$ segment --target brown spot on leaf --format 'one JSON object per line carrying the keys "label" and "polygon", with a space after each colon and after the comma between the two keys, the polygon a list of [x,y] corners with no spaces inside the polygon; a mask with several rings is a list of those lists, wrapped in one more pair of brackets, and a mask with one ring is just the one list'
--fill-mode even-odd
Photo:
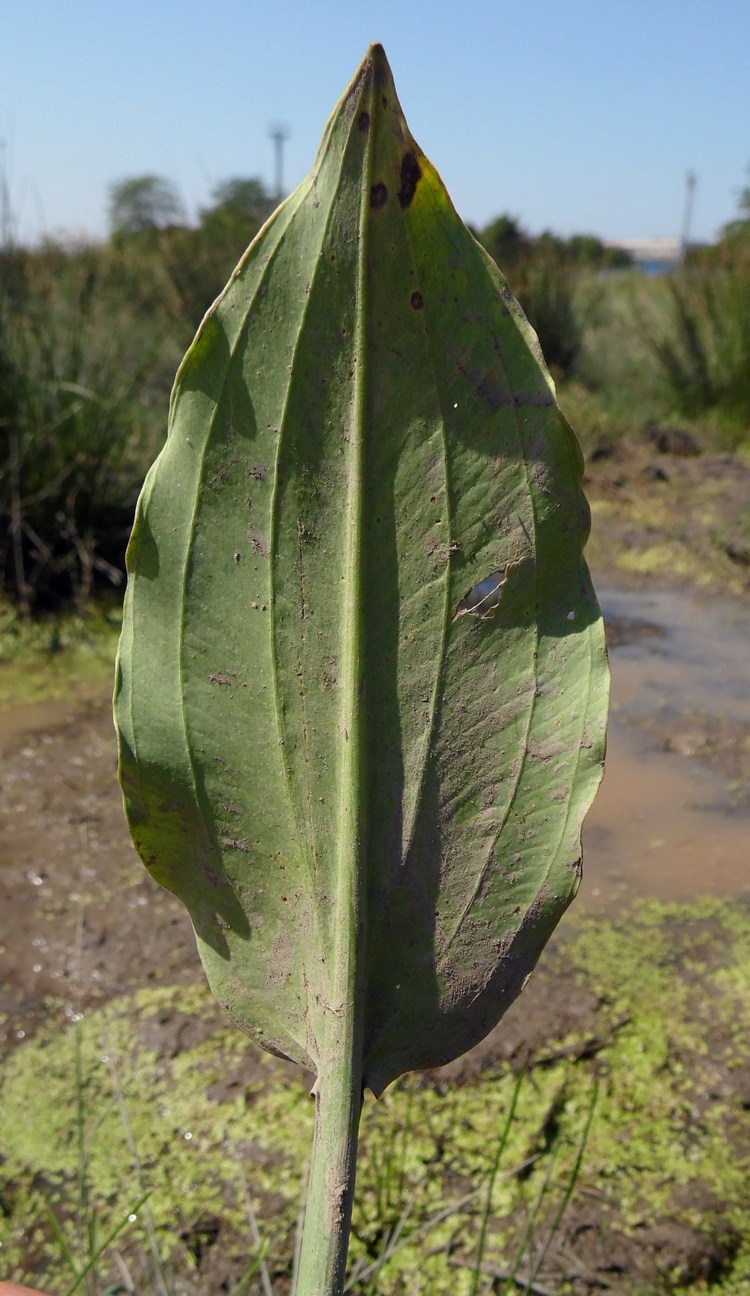
{"label": "brown spot on leaf", "polygon": [[424,306],[424,300],[421,292],[416,290],[411,294],[410,303],[413,310],[422,310]]}
{"label": "brown spot on leaf", "polygon": [[377,210],[383,207],[387,201],[388,195],[387,187],[384,183],[379,182],[372,186],[370,203],[372,208]]}
{"label": "brown spot on leaf", "polygon": [[403,209],[408,208],[412,201],[419,181],[421,177],[421,169],[418,161],[413,151],[409,150],[405,154],[402,160],[400,176],[400,188],[398,192],[398,200]]}
{"label": "brown spot on leaf", "polygon": [[267,469],[263,466],[255,466],[250,469],[250,477],[255,480],[260,481],[265,481],[267,476]]}
{"label": "brown spot on leaf", "polygon": [[368,131],[370,126],[370,114],[366,111],[362,111],[358,119],[358,129],[362,132]]}
{"label": "brown spot on leaf", "polygon": [[209,681],[220,685],[231,686],[236,682],[231,676],[221,672],[211,672],[209,675]]}
{"label": "brown spot on leaf", "polygon": [[247,540],[251,547],[262,557],[268,558],[270,552],[268,544],[258,536],[253,533],[248,531],[247,536]]}

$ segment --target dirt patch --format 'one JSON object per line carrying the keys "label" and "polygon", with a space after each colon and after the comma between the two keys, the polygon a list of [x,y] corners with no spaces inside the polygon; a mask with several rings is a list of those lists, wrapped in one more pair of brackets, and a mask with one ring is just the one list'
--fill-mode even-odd
{"label": "dirt patch", "polygon": [[583,1292],[608,1291],[680,1291],[706,1282],[721,1292],[723,1279],[731,1280],[731,1272],[741,1246],[740,1232],[723,1218],[721,1200],[701,1185],[683,1195],[684,1208],[701,1223],[690,1223],[667,1216],[654,1223],[645,1222],[632,1234],[626,1234],[618,1224],[616,1203],[607,1200],[606,1195],[582,1194],[567,1213],[563,1227],[554,1244],[554,1255],[571,1290]]}
{"label": "dirt patch", "polygon": [[590,455],[584,484],[592,506],[592,533],[587,552],[589,561],[602,582],[628,588],[681,585],[686,588],[742,595],[750,592],[750,465],[736,454],[705,454],[694,457],[657,453],[645,438],[641,443],[621,441],[606,455]]}
{"label": "dirt patch", "polygon": [[[197,957],[191,925],[183,906],[148,877],[137,858],[124,821],[121,796],[116,779],[116,754],[109,699],[70,719],[69,704],[52,705],[44,727],[39,703],[31,709],[32,730],[24,733],[19,724],[19,711],[11,712],[11,725],[0,723],[1,766],[3,794],[0,803],[0,900],[4,917],[0,939],[0,1038],[7,1047],[33,1034],[41,1022],[65,1020],[137,987],[195,980]],[[64,722],[56,727],[62,708]]]}

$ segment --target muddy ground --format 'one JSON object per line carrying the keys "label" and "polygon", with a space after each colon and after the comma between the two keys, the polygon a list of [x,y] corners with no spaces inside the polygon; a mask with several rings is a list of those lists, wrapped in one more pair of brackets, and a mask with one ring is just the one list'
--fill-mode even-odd
{"label": "muddy ground", "polygon": [[[584,924],[602,918],[615,930],[640,896],[686,904],[704,893],[723,897],[746,911],[750,898],[750,712],[747,595],[750,589],[750,469],[734,457],[662,453],[652,439],[631,447],[598,447],[588,471],[595,529],[590,556],[608,620],[614,679],[612,768],[587,831],[586,874],[580,905]],[[83,705],[75,695],[56,703],[8,706],[0,713],[0,896],[0,1036],[7,1056],[50,1041],[60,1027],[162,987],[166,994],[139,1039],[165,1067],[215,1037],[216,1015],[183,1011],[179,987],[191,992],[200,979],[191,927],[182,906],[149,879],[135,857],[124,823],[117,783],[108,681],[88,681]],[[750,1235],[737,1224],[738,1182],[707,1173],[674,1177],[672,1187],[638,1208],[607,1192],[605,1174],[575,1192],[535,1283],[539,1291],[650,1293],[675,1290],[739,1292]],[[588,964],[577,964],[563,933],[500,1028],[468,1056],[414,1082],[414,1092],[466,1089],[525,1065],[541,1077],[568,1067],[536,1138],[549,1151],[575,1076],[607,1075],[632,1012],[598,991]],[[711,1092],[723,1110],[738,1164],[750,1158],[750,1066],[733,1023],[724,1023],[727,937],[720,918],[669,917],[672,928],[671,976],[705,1005],[716,995],[710,1083],[694,1036],[676,1043],[668,1067],[698,1075],[691,1097],[681,1081],[675,1103],[692,1103],[699,1123]],[[174,1291],[207,1296],[230,1290],[242,1268],[227,1246],[231,1232],[219,1216],[197,1210],[183,1227]],[[299,1076],[250,1052],[213,1082],[215,1097],[232,1100],[281,1075],[295,1094],[303,1092]],[[19,1221],[13,1217],[13,1192],[6,1176],[0,1202],[9,1223],[6,1244],[15,1276],[45,1279],[53,1293],[64,1289],[39,1234],[19,1268]],[[467,1260],[459,1237],[439,1244],[459,1283]],[[260,1215],[274,1207],[274,1194],[259,1190]],[[747,1003],[748,986],[732,986],[733,1003]],[[413,1276],[386,1290],[416,1292]],[[288,1289],[282,1263],[275,1275],[279,1292]],[[363,1225],[360,1251],[376,1247]],[[689,824],[690,843],[679,840],[680,824]],[[700,931],[699,948],[682,937]]]}

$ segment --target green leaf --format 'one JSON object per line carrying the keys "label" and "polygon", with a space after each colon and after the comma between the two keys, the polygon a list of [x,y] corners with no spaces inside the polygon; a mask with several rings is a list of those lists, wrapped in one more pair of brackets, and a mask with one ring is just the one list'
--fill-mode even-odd
{"label": "green leaf", "polygon": [[383,50],[374,45],[330,120],[311,174],[265,225],[205,320],[177,375],[165,447],[145,482],[129,552],[129,580],[116,697],[123,788],[133,838],[149,870],[188,905],[209,982],[236,1021],[263,1046],[327,1075],[345,1054],[351,1085],[379,1091],[404,1070],[446,1062],[484,1037],[519,992],[579,882],[581,824],[601,775],[608,679],[601,619],[582,552],[589,528],[579,448],[559,409],[533,333],[495,266],[461,223],[438,176],[408,132]]}

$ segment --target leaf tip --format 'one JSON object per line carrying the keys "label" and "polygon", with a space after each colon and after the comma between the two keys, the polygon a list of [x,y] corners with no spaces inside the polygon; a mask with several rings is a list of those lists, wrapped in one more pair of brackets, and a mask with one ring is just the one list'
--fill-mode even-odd
{"label": "leaf tip", "polygon": [[375,87],[382,92],[388,90],[395,94],[395,85],[392,71],[383,45],[378,42],[372,42],[369,46],[359,72],[372,77]]}

